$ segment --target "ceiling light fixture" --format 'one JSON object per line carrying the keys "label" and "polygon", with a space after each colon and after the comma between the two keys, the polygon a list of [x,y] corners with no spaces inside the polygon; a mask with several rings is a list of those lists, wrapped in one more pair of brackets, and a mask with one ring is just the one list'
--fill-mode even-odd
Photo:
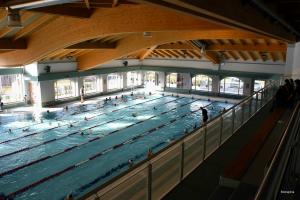
{"label": "ceiling light fixture", "polygon": [[143,36],[146,37],[152,37],[152,36],[151,32],[143,32]]}
{"label": "ceiling light fixture", "polygon": [[20,13],[19,15],[19,10],[12,10],[11,8],[7,7],[7,26],[10,27],[22,27],[21,18]]}

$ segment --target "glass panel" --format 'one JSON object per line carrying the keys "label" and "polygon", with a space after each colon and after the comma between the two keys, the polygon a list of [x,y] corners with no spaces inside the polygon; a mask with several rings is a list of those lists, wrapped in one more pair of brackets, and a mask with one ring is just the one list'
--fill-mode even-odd
{"label": "glass panel", "polygon": [[256,99],[254,98],[253,97],[250,101],[250,116],[253,116],[255,114],[256,110],[255,111],[256,107]]}
{"label": "glass panel", "polygon": [[[111,184],[115,186],[109,186],[98,192],[97,195],[101,200],[118,200],[131,199],[142,200],[147,199],[147,191],[148,193],[147,182],[148,171],[147,167],[143,166],[141,167],[145,168],[136,172],[138,170],[135,170],[129,174],[122,178],[118,180],[120,183],[115,184],[115,183]],[[108,188],[108,187],[112,187],[112,189]],[[132,174],[134,175],[129,175]]]}
{"label": "glass panel", "polygon": [[237,106],[236,108],[235,106],[235,116],[234,127],[234,131],[236,131],[242,124],[242,110],[241,106]]}
{"label": "glass panel", "polygon": [[123,88],[123,78],[122,74],[114,73],[116,74],[109,74],[107,77],[107,89],[110,90],[114,90]]}
{"label": "glass panel", "polygon": [[177,73],[170,73],[172,74],[168,74],[166,77],[166,87],[177,88]]}
{"label": "glass panel", "polygon": [[98,92],[98,88],[97,85],[98,87],[97,81],[97,77],[95,76],[87,76],[89,77],[84,77],[83,82],[84,87],[84,91],[86,94]]}
{"label": "glass panel", "polygon": [[239,78],[233,77],[226,77],[220,81],[220,93],[234,94],[239,95],[243,95],[243,89],[244,83]]}
{"label": "glass panel", "polygon": [[55,99],[61,99],[65,98],[74,97],[76,94],[76,88],[75,81],[74,81],[71,79],[61,79],[63,80],[58,80],[54,83],[55,89]]}
{"label": "glass panel", "polygon": [[232,135],[233,124],[232,122],[233,118],[232,114],[232,110],[231,110],[227,112],[223,115],[223,120],[222,137],[222,142],[224,141]]}
{"label": "glass panel", "polygon": [[154,158],[154,160],[152,164],[152,199],[160,199],[165,195],[167,191],[169,191],[179,183],[180,181],[181,167],[180,169],[181,163],[181,147],[180,145],[176,145],[165,152],[161,154],[158,158]]}
{"label": "glass panel", "polygon": [[206,144],[205,143],[206,147],[205,156],[206,157],[211,154],[214,150],[218,148],[220,139],[220,118],[218,118],[211,123],[207,125],[207,129]]}
{"label": "glass panel", "polygon": [[0,78],[0,98],[1,100],[4,104],[9,103],[19,102],[23,101],[23,91],[24,93],[23,84],[23,75],[21,74],[16,74],[12,75],[1,75]]}
{"label": "glass panel", "polygon": [[211,91],[212,89],[212,80],[209,76],[203,75],[197,75],[192,78],[192,88],[193,90],[206,91]]}
{"label": "glass panel", "polygon": [[136,86],[141,85],[141,73],[137,72],[127,72],[127,87],[132,87]]}
{"label": "glass panel", "polygon": [[187,175],[195,169],[203,160],[203,145],[204,133],[204,129],[202,128],[185,139],[184,144],[184,168],[183,166],[184,171],[183,173],[185,177]]}
{"label": "glass panel", "polygon": [[246,100],[248,101],[244,102],[242,106],[243,106],[243,124],[246,123],[250,116],[250,109],[249,111],[250,105],[250,100]]}
{"label": "glass panel", "polygon": [[254,85],[254,90],[255,92],[260,90],[261,89],[265,87],[265,81],[263,80],[255,80]]}

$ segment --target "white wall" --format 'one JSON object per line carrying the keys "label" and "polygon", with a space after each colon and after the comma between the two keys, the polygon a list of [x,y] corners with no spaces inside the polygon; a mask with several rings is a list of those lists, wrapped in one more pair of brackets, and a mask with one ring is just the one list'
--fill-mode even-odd
{"label": "white wall", "polygon": [[42,74],[46,73],[45,68],[46,66],[50,66],[50,73],[62,72],[77,71],[77,62],[71,61],[62,61],[60,62],[52,62],[42,63],[38,63],[38,74]]}
{"label": "white wall", "polygon": [[294,44],[289,44],[288,46],[286,58],[285,73],[284,75],[287,77],[291,77],[294,79],[300,79],[300,42],[298,42]]}
{"label": "white wall", "polygon": [[[245,62],[237,61],[231,61],[229,62],[225,62],[225,64],[221,66],[221,70],[237,71],[246,72],[262,73],[277,74],[284,74],[285,70],[285,63],[281,62],[259,62],[243,61]],[[128,66],[144,65],[147,66],[171,67],[192,68],[201,69],[218,70],[220,66],[214,64],[209,61],[182,60],[176,60],[168,59],[170,60],[158,59],[146,59],[142,61],[135,59],[128,59]],[[99,68],[106,67],[119,67],[123,65],[124,60],[115,60],[99,66]],[[300,67],[300,61],[299,64]]]}

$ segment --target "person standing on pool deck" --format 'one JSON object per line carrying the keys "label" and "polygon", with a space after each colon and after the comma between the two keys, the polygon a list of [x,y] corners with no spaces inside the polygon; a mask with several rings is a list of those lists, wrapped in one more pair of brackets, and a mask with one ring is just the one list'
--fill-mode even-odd
{"label": "person standing on pool deck", "polygon": [[203,123],[206,123],[208,119],[208,117],[207,110],[205,108],[201,107],[200,108],[202,112]]}
{"label": "person standing on pool deck", "polygon": [[80,89],[80,91],[81,103],[85,102],[84,101],[84,87],[83,85]]}

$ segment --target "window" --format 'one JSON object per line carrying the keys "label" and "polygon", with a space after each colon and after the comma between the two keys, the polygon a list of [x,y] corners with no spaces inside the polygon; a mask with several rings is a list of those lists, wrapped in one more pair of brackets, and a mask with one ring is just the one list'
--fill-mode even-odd
{"label": "window", "polygon": [[207,91],[211,91],[212,89],[212,80],[209,76],[203,75],[197,75],[192,78],[192,89],[194,90]]}
{"label": "window", "polygon": [[261,89],[265,87],[265,81],[263,80],[255,80],[254,85],[254,90],[255,92],[260,90]]}
{"label": "window", "polygon": [[147,71],[149,72],[145,72],[144,77],[144,85],[147,87],[155,87],[153,86],[157,85],[156,80],[156,73],[152,71]]}
{"label": "window", "polygon": [[99,91],[99,84],[97,83],[98,81],[97,76],[87,76],[89,77],[84,77],[83,82],[84,87],[84,91],[86,94],[95,93]]}
{"label": "window", "polygon": [[239,95],[243,95],[243,89],[244,83],[239,78],[233,77],[226,77],[220,81],[220,93],[235,94]]}
{"label": "window", "polygon": [[0,96],[3,103],[10,103],[19,102],[23,101],[24,97],[23,99],[24,92],[23,94],[24,89],[23,84],[23,75],[21,74],[15,74],[11,75],[1,75],[0,78]]}
{"label": "window", "polygon": [[177,88],[183,88],[183,76],[180,74],[175,73],[171,73],[167,75],[166,78],[166,87]]}
{"label": "window", "polygon": [[123,76],[121,74],[115,73],[113,74],[109,74],[107,77],[107,86],[108,90],[112,90],[119,89],[123,88]]}
{"label": "window", "polygon": [[76,84],[74,80],[70,79],[61,79],[63,80],[58,80],[56,81],[54,86],[55,88],[55,99],[61,99],[65,98],[74,97],[76,94]]}
{"label": "window", "polygon": [[131,87],[141,85],[141,74],[137,72],[127,72],[127,87]]}

